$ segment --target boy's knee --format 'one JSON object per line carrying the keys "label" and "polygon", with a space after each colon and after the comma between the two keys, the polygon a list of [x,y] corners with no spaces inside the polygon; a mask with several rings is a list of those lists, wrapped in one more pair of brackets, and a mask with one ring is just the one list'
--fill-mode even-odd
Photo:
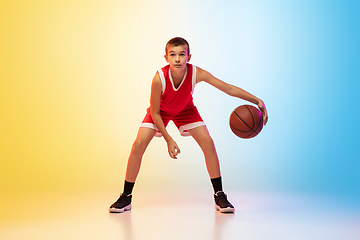
{"label": "boy's knee", "polygon": [[133,151],[136,152],[143,151],[144,149],[145,147],[146,149],[146,144],[143,140],[139,139],[136,139],[133,144]]}
{"label": "boy's knee", "polygon": [[203,147],[212,148],[213,148],[214,144],[214,142],[212,138],[211,137],[207,137],[203,139],[201,143]]}

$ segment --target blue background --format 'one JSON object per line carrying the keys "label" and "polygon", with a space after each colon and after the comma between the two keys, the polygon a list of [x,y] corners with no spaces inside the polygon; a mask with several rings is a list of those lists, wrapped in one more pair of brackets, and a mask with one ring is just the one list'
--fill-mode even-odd
{"label": "blue background", "polygon": [[207,124],[216,143],[221,161],[232,161],[231,165],[224,163],[223,170],[227,176],[231,176],[237,186],[240,181],[244,188],[256,188],[355,197],[360,197],[359,129],[358,118],[360,68],[359,33],[359,1],[227,1],[208,4],[203,11],[190,12],[190,16],[201,19],[199,26],[195,27],[190,44],[196,45],[192,62],[208,70],[221,79],[245,89],[264,100],[269,111],[269,122],[260,135],[251,140],[240,140],[230,133],[227,123],[229,114],[236,106],[246,103],[229,97],[210,87],[198,85],[195,91],[195,101]]}

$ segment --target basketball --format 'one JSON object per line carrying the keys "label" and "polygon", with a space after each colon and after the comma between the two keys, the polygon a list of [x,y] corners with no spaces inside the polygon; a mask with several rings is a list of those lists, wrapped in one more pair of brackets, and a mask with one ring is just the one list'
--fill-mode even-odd
{"label": "basketball", "polygon": [[241,138],[247,139],[252,138],[258,135],[262,129],[263,127],[263,117],[260,111],[256,107],[249,105],[243,105],[238,107],[231,113],[229,122],[232,132],[237,136]]}

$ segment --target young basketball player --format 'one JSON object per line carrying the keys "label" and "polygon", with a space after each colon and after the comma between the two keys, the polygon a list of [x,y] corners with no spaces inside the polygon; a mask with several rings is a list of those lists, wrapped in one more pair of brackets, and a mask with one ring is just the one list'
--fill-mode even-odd
{"label": "young basketball player", "polygon": [[136,140],[133,144],[128,161],[123,192],[118,200],[110,206],[109,211],[113,213],[123,212],[131,209],[132,190],[140,168],[142,157],[148,145],[154,136],[163,136],[167,144],[170,157],[176,159],[178,154],[180,154],[180,149],[177,144],[167,132],[166,127],[169,121],[172,120],[178,128],[182,136],[192,136],[200,146],[204,154],[207,168],[214,189],[215,209],[221,212],[235,212],[234,206],[227,199],[227,195],[223,192],[221,176],[218,158],[213,141],[202,119],[193,103],[192,93],[196,84],[203,81],[208,83],[231,96],[237,97],[255,104],[258,106],[264,117],[264,124],[266,124],[268,118],[266,108],[262,100],[235,86],[226,83],[216,78],[206,71],[188,63],[191,58],[189,44],[185,39],[177,37],[172,39],[166,44],[165,53],[165,58],[168,63],[168,65],[158,70],[152,81],[150,106],[147,110],[147,113],[139,129]]}

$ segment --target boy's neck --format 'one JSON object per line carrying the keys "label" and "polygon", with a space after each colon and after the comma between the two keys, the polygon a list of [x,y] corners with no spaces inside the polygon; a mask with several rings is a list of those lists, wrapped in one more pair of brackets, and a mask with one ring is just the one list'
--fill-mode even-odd
{"label": "boy's neck", "polygon": [[186,72],[187,64],[186,67],[182,70],[178,71],[174,71],[170,69],[170,72],[172,77],[174,81],[179,80],[180,82],[183,78]]}

